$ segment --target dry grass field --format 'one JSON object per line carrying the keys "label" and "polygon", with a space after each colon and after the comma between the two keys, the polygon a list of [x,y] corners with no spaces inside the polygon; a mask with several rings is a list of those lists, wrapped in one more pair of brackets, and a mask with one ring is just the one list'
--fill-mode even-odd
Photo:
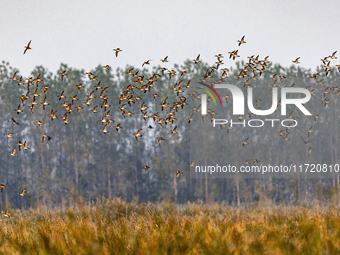
{"label": "dry grass field", "polygon": [[34,210],[8,210],[9,218],[2,215],[0,229],[0,254],[340,254],[340,218],[336,208],[332,206],[321,208],[317,205],[309,208],[302,207],[260,206],[249,208],[233,208],[228,206],[218,205],[189,204],[177,206],[173,204],[145,204],[127,203],[119,199],[110,200],[104,199],[92,204],[78,204],[77,208],[47,210],[44,206]]}

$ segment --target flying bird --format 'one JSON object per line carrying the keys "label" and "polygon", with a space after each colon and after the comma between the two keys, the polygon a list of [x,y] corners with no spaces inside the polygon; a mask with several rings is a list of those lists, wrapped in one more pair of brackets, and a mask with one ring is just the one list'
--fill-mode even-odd
{"label": "flying bird", "polygon": [[11,123],[17,125],[21,125],[13,119],[13,118],[10,119],[12,120]]}
{"label": "flying bird", "polygon": [[163,59],[161,59],[162,62],[165,63],[163,62],[168,62],[168,59],[167,61],[168,56],[167,56]]}
{"label": "flying bird", "polygon": [[292,62],[296,64],[299,64],[301,62],[297,61],[301,58],[299,57],[297,58],[293,61]]}
{"label": "flying bird", "polygon": [[7,133],[9,134],[4,134],[9,138],[13,138],[12,134],[13,136],[13,133]]}
{"label": "flying bird", "polygon": [[199,63],[200,62],[199,57],[200,59],[200,54],[199,54],[196,59],[193,60],[195,64]]}
{"label": "flying bird", "polygon": [[17,194],[21,196],[26,196],[26,188],[25,188],[21,191],[22,192]]}
{"label": "flying bird", "polygon": [[184,173],[178,170],[173,171],[176,173],[176,179],[181,175],[179,174],[183,174]]}
{"label": "flying bird", "polygon": [[148,61],[144,61],[142,65],[142,68],[146,63],[146,65],[150,65],[150,61],[152,60],[146,60]]}
{"label": "flying bird", "polygon": [[146,165],[142,165],[142,167],[143,167],[145,171],[148,171],[146,170],[150,168],[150,167]]}
{"label": "flying bird", "polygon": [[142,137],[141,133],[142,129],[140,129],[132,135],[136,136],[135,137],[138,142],[138,137]]}
{"label": "flying bird", "polygon": [[161,137],[157,137],[156,139],[157,139],[160,146],[161,142],[165,140],[165,139]]}
{"label": "flying bird", "polygon": [[31,39],[27,45],[26,47],[25,45],[25,49],[23,54],[25,54],[27,50],[31,49],[30,45],[31,43]]}
{"label": "flying bird", "polygon": [[13,152],[8,154],[12,156],[18,156],[14,153],[16,152],[16,147],[11,151]]}
{"label": "flying bird", "polygon": [[186,164],[192,167],[194,167],[196,162],[197,161],[191,161],[193,162]]}
{"label": "flying bird", "polygon": [[118,57],[118,53],[121,51],[123,51],[119,48],[115,49],[112,50],[116,52],[115,53],[116,57]]}
{"label": "flying bird", "polygon": [[244,41],[245,35],[240,39],[242,40],[238,40],[239,44],[237,45],[239,46],[244,43],[247,43]]}
{"label": "flying bird", "polygon": [[243,141],[242,142],[243,146],[248,145],[246,144],[250,144],[246,141],[250,138],[247,138]]}
{"label": "flying bird", "polygon": [[8,187],[2,184],[0,184],[1,190],[2,193],[6,187],[7,188]]}
{"label": "flying bird", "polygon": [[1,214],[4,216],[10,218],[11,217],[8,213],[6,209],[4,213]]}

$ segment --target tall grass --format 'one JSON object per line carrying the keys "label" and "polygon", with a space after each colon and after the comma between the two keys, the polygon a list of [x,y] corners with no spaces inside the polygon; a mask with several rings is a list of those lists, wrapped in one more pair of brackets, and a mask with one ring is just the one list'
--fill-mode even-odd
{"label": "tall grass", "polygon": [[316,204],[313,208],[272,206],[248,208],[233,208],[228,206],[218,205],[189,204],[178,206],[171,204],[145,204],[127,203],[119,199],[110,200],[104,199],[91,204],[78,204],[77,208],[47,210],[42,207],[35,210],[9,211],[11,218],[6,218],[2,216],[0,228],[0,254],[340,254],[340,219],[336,207],[319,208]]}

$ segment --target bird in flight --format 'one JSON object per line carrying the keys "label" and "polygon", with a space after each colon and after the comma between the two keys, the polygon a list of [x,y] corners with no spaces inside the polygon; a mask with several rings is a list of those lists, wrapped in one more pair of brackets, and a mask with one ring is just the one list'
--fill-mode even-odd
{"label": "bird in flight", "polygon": [[26,196],[26,188],[25,188],[21,191],[22,192],[17,194],[21,196]]}
{"label": "bird in flight", "polygon": [[297,58],[293,61],[292,62],[296,64],[299,64],[301,62],[297,61],[301,58],[299,57]]}
{"label": "bird in flight", "polygon": [[143,130],[141,129],[140,129],[132,135],[136,136],[135,137],[138,142],[138,137],[142,137],[141,133],[139,133]]}
{"label": "bird in flight", "polygon": [[200,54],[199,54],[196,59],[193,60],[195,64],[199,63],[200,62],[199,57],[200,59]]}
{"label": "bird in flight", "polygon": [[31,49],[30,45],[31,43],[31,39],[27,45],[26,47],[25,45],[25,49],[23,54],[25,54],[27,50]]}
{"label": "bird in flight", "polygon": [[65,69],[62,73],[58,73],[61,75],[62,82],[64,77],[66,74],[67,76],[66,71]]}
{"label": "bird in flight", "polygon": [[6,212],[1,214],[4,216],[10,218],[11,217],[8,213],[6,209],[5,211]]}
{"label": "bird in flight", "polygon": [[248,145],[246,144],[250,144],[246,141],[250,138],[247,138],[243,141],[242,142],[243,146]]}
{"label": "bird in flight", "polygon": [[310,155],[313,148],[309,146],[307,147],[306,147],[309,153]]}
{"label": "bird in flight", "polygon": [[1,190],[2,193],[4,189],[8,187],[2,184],[0,184]]}
{"label": "bird in flight", "polygon": [[50,140],[53,138],[49,136],[44,134],[40,134],[42,137],[42,142],[44,142],[47,137],[49,141]]}
{"label": "bird in flight", "polygon": [[4,134],[9,138],[13,138],[12,134],[13,136],[13,133],[7,133],[9,134]]}
{"label": "bird in flight", "polygon": [[123,128],[120,126],[120,122],[118,125],[114,126],[115,127],[118,132],[119,130],[119,129]]}
{"label": "bird in flight", "polygon": [[16,152],[16,147],[11,151],[13,152],[8,154],[12,156],[18,156],[14,153]]}
{"label": "bird in flight", "polygon": [[161,143],[161,142],[165,140],[165,139],[161,137],[157,137],[159,138],[155,138],[158,140],[159,146]]}
{"label": "bird in flight", "polygon": [[13,75],[12,79],[11,77],[10,79],[14,81],[17,80],[16,77],[18,71],[16,71]]}
{"label": "bird in flight", "polygon": [[164,63],[169,61],[166,59],[169,57],[167,56],[163,59],[160,60]]}
{"label": "bird in flight", "polygon": [[148,168],[149,169],[151,167],[144,165],[141,166],[143,167],[146,172]]}
{"label": "bird in flight", "polygon": [[177,130],[177,126],[172,130],[169,131],[174,134],[178,134]]}
{"label": "bird in flight", "polygon": [[116,57],[118,57],[118,53],[121,51],[123,51],[119,48],[115,49],[112,50],[116,52],[115,53]]}
{"label": "bird in flight", "polygon": [[142,65],[142,68],[146,63],[146,65],[150,65],[150,61],[152,60],[146,60],[148,61],[144,61]]}
{"label": "bird in flight", "polygon": [[242,40],[238,40],[239,44],[237,45],[239,46],[244,43],[247,43],[244,41],[245,35],[240,39]]}
{"label": "bird in flight", "polygon": [[12,118],[11,117],[12,121],[11,123],[15,125],[21,125],[19,123],[15,121],[16,120]]}
{"label": "bird in flight", "polygon": [[41,129],[42,127],[42,126],[44,123],[40,121],[36,121],[38,122],[34,122],[40,126]]}
{"label": "bird in flight", "polygon": [[100,130],[105,134],[110,131],[107,130],[107,125],[105,123],[103,130]]}
{"label": "bird in flight", "polygon": [[181,175],[179,174],[183,174],[184,173],[178,170],[175,170],[176,175],[176,179]]}
{"label": "bird in flight", "polygon": [[26,150],[31,149],[27,146],[27,142],[26,140],[22,146],[22,149]]}
{"label": "bird in flight", "polygon": [[186,164],[192,167],[194,167],[196,162],[197,161],[191,161],[193,162]]}

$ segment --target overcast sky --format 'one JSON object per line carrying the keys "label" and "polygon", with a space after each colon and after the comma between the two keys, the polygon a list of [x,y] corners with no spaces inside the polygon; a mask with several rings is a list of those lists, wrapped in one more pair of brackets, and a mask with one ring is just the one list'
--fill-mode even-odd
{"label": "overcast sky", "polygon": [[[160,59],[168,56],[169,63],[163,65],[170,68],[175,64],[182,64],[187,58],[194,59],[199,53],[203,61],[213,65],[215,61],[214,55],[221,53],[227,58],[229,51],[239,49],[240,59],[246,60],[247,56],[260,54],[260,60],[269,55],[269,61],[289,66],[295,58],[300,57],[301,66],[314,69],[321,64],[320,59],[340,49],[339,17],[340,1],[275,1],[271,0],[243,1],[163,1],[159,0],[139,1],[86,1],[82,0],[62,1],[30,0],[24,1],[2,0],[0,11],[1,33],[0,48],[0,59],[10,62],[11,66],[18,68],[23,75],[28,75],[35,66],[42,65],[55,73],[61,63],[66,63],[71,67],[82,68],[88,71],[100,64],[104,65],[108,64],[114,68],[124,67],[128,64],[140,67],[144,61],[152,58],[151,65],[161,65]],[[23,55],[24,47],[30,39],[32,49]],[[244,34],[246,43],[239,47],[237,42]],[[118,47],[123,50],[116,59],[113,49]],[[233,61],[225,58],[224,67],[233,66]],[[340,64],[340,51],[338,59],[332,61],[331,65]]]}

